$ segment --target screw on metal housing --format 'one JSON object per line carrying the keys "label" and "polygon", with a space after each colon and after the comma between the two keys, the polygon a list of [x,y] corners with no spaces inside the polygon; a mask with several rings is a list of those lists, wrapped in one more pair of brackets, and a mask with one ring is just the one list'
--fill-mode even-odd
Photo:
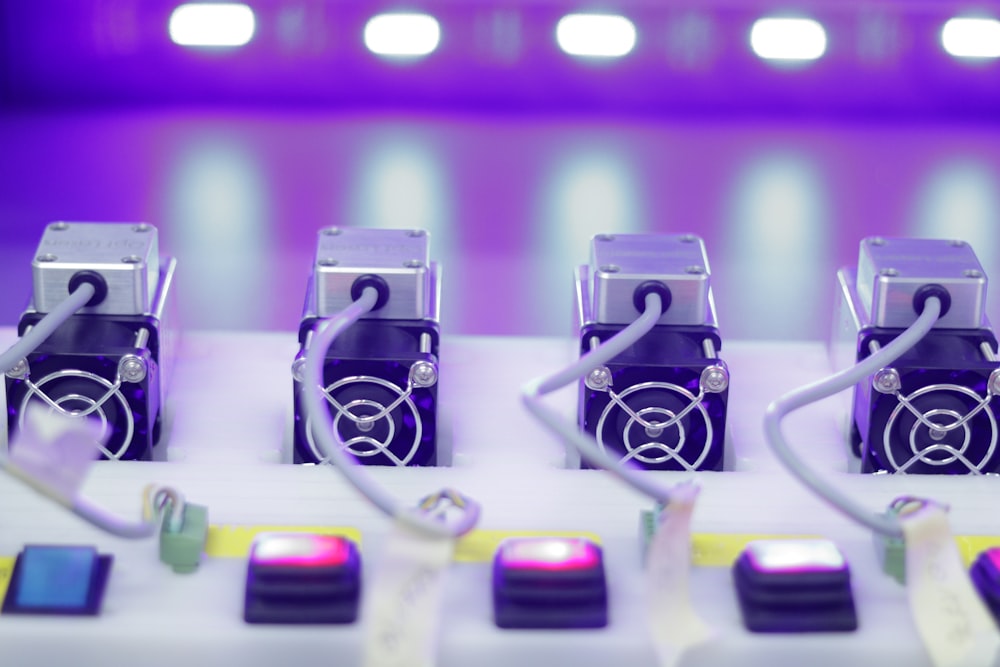
{"label": "screw on metal housing", "polygon": [[301,357],[296,359],[291,366],[291,372],[295,381],[300,382],[304,382],[304,371],[306,363],[305,357]]}
{"label": "screw on metal housing", "polygon": [[416,361],[411,367],[409,377],[412,386],[416,388],[424,388],[432,386],[437,383],[437,369],[433,363],[426,361]]}
{"label": "screw on metal housing", "polygon": [[118,368],[118,372],[123,381],[130,383],[137,383],[141,382],[146,378],[148,369],[147,361],[138,355],[128,354],[123,356],[119,362]]}
{"label": "screw on metal housing", "polygon": [[728,369],[723,365],[717,364],[706,367],[702,372],[700,379],[700,385],[706,392],[715,393],[720,393],[726,390],[729,385],[729,374]]}
{"label": "screw on metal housing", "polygon": [[20,359],[13,367],[6,371],[6,376],[13,379],[26,379],[29,375],[29,366],[26,359]]}
{"label": "screw on metal housing", "polygon": [[874,374],[872,384],[874,389],[879,392],[885,394],[893,394],[901,388],[901,381],[898,372],[892,368],[882,368]]}
{"label": "screw on metal housing", "polygon": [[612,378],[610,370],[606,366],[602,366],[591,371],[585,379],[585,383],[588,388],[595,391],[605,391],[612,385]]}
{"label": "screw on metal housing", "polygon": [[991,374],[989,378],[988,387],[989,391],[993,394],[1000,394],[1000,369],[995,369]]}

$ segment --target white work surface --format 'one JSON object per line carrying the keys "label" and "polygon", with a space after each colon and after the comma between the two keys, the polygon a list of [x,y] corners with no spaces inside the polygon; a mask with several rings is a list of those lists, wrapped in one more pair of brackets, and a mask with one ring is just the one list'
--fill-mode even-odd
{"label": "white work surface", "polygon": [[[441,667],[521,665],[639,666],[656,664],[643,613],[645,603],[638,534],[639,512],[652,504],[603,472],[563,469],[563,448],[519,406],[519,388],[524,381],[570,362],[577,346],[571,339],[445,337],[441,343],[440,438],[453,453],[453,467],[430,469],[367,469],[379,481],[409,502],[449,485],[482,502],[481,528],[508,530],[581,530],[599,534],[604,545],[610,594],[610,626],[599,631],[501,631],[492,624],[489,563],[455,564],[448,581],[438,654]],[[366,586],[376,570],[389,522],[364,502],[331,468],[284,465],[290,438],[291,362],[297,349],[294,333],[188,332],[183,339],[157,462],[96,463],[84,491],[93,501],[124,516],[137,517],[142,486],[152,481],[176,485],[192,502],[208,505],[212,524],[349,525],[360,529]],[[242,666],[360,665],[363,621],[351,626],[260,626],[241,621],[246,562],[238,559],[206,559],[194,575],[176,575],[157,561],[155,540],[132,542],[102,534],[10,478],[0,475],[0,555],[14,556],[25,544],[92,544],[115,558],[101,616],[94,618],[0,616],[0,666],[56,665],[105,667],[237,664]],[[697,474],[702,490],[693,518],[695,532],[821,534],[835,540],[850,560],[860,625],[855,634],[755,635],[743,629],[728,568],[694,568],[692,589],[695,606],[716,632],[714,640],[687,655],[684,665],[929,665],[906,605],[905,590],[879,571],[869,534],[828,509],[782,470],[764,444],[761,423],[766,404],[781,393],[830,372],[823,346],[818,343],[731,343],[722,350],[733,374],[729,402],[730,455],[726,472]],[[1000,484],[996,478],[872,477],[847,473],[846,449],[840,435],[845,404],[834,399],[808,408],[787,419],[786,431],[797,450],[876,512],[901,493],[927,495],[950,504],[954,532],[964,534],[1000,534]],[[548,399],[573,420],[577,392],[570,388]],[[679,473],[652,473],[667,485],[693,476]],[[13,341],[14,331],[0,328],[0,346]]]}

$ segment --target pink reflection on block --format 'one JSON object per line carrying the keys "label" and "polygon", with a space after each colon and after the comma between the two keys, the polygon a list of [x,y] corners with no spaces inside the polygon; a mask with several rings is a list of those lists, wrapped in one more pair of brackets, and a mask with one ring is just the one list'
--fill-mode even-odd
{"label": "pink reflection on block", "polygon": [[507,568],[550,570],[569,570],[590,569],[598,566],[600,562],[600,551],[594,543],[582,538],[562,538],[541,537],[537,538],[514,538],[505,540],[500,547],[499,559],[502,565]]}
{"label": "pink reflection on block", "polygon": [[348,561],[350,553],[350,543],[346,538],[330,535],[264,533],[256,537],[250,552],[250,561],[257,565],[317,567],[333,567],[343,565]]}
{"label": "pink reflection on block", "polygon": [[987,550],[986,555],[990,562],[993,568],[998,572],[1000,572],[1000,547],[993,547]]}

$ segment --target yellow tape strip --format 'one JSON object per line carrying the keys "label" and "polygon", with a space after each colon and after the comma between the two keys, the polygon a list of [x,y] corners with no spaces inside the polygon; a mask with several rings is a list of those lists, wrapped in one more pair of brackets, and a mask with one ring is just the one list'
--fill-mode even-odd
{"label": "yellow tape strip", "polygon": [[981,552],[994,547],[1000,547],[1000,536],[954,536],[958,548],[963,562],[966,567],[969,567],[974,560]]}
{"label": "yellow tape strip", "polygon": [[12,577],[16,557],[0,556],[0,605],[2,605]]}
{"label": "yellow tape strip", "polygon": [[297,532],[341,536],[353,540],[360,548],[361,540],[361,531],[353,527],[327,526],[291,526],[269,525],[235,526],[223,526],[211,525],[208,531],[205,552],[209,557],[224,558],[247,558],[252,541],[258,534],[268,532]]}
{"label": "yellow tape strip", "polygon": [[454,561],[474,563],[488,562],[492,560],[499,545],[504,539],[518,537],[553,537],[586,538],[597,544],[601,543],[600,537],[594,533],[577,531],[512,531],[490,530],[474,530],[460,539],[457,544],[454,555]]}

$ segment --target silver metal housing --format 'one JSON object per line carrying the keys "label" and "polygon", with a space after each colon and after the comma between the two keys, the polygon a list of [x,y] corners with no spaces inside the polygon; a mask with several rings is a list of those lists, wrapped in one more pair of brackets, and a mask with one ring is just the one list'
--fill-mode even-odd
{"label": "silver metal housing", "polygon": [[[837,273],[837,295],[835,300],[832,332],[829,348],[830,361],[835,372],[844,371],[857,363],[859,341],[862,330],[872,326],[860,302],[857,293],[857,271],[852,268],[842,268]],[[845,421],[845,432],[849,434],[854,418],[855,408],[867,399],[871,383],[863,382],[856,386],[849,396],[843,392],[837,395],[844,413],[847,417]]]}
{"label": "silver metal housing", "polygon": [[32,264],[33,276],[33,308],[45,314],[67,298],[71,278],[80,271],[91,271],[100,275],[106,283],[108,291],[106,298],[98,305],[81,309],[80,314],[125,315],[148,314],[152,308],[159,280],[160,264],[158,253],[158,234],[155,227],[145,224],[56,222],[48,225],[42,237]]}
{"label": "silver metal housing", "polygon": [[[149,389],[156,392],[159,409],[162,413],[172,380],[176,360],[177,336],[174,321],[176,315],[175,290],[173,286],[177,261],[169,256],[157,259],[160,269],[153,284],[154,294],[149,310],[139,315],[151,318],[150,324],[156,328],[159,339],[159,355],[155,361],[158,369],[158,382]],[[132,354],[148,360],[152,357],[147,342],[149,337],[148,333],[137,335],[136,344]],[[7,419],[0,419],[0,452],[8,451],[10,435]],[[6,383],[0,380],[0,405],[7,409]],[[38,309],[32,304],[26,312],[45,312]],[[95,309],[85,309],[79,312],[96,312]]]}
{"label": "silver metal housing", "polygon": [[388,301],[383,307],[368,314],[365,318],[382,319],[437,319],[438,266],[429,260],[429,236],[424,230],[404,230],[337,228],[326,228],[319,233],[314,265],[310,299],[313,312],[320,317],[329,317],[341,311],[353,302],[351,289],[356,279],[364,275],[376,275],[388,283],[390,294]]}
{"label": "silver metal housing", "polygon": [[[936,328],[993,329],[982,307],[985,302],[986,276],[971,247],[962,242],[916,239],[881,239],[876,237],[862,240],[858,269],[844,267],[837,272],[837,295],[829,352],[834,371],[839,372],[854,366],[858,361],[860,352],[858,347],[864,331],[880,328],[902,329],[911,325],[918,316],[913,307],[913,295],[922,285],[937,284],[946,288],[951,298],[951,307],[947,315],[938,321]],[[866,408],[872,401],[873,383],[867,379],[857,384],[850,395],[841,393],[848,433],[855,418],[866,419]],[[970,276],[965,275],[965,271],[979,272]],[[858,424],[863,430],[867,424]]]}
{"label": "silver metal housing", "polygon": [[954,328],[969,329],[983,327],[986,299],[987,279],[983,268],[970,245],[962,241],[900,238],[869,237],[861,241],[855,290],[861,308],[871,326],[890,328],[905,328],[914,322],[918,315],[913,306],[914,293],[921,287],[931,283],[946,288],[951,298],[950,310],[935,324],[936,328]]}
{"label": "silver metal housing", "polygon": [[579,267],[576,274],[578,307],[581,325],[592,324],[628,325],[639,315],[633,300],[636,287],[651,280],[662,283],[671,291],[671,303],[657,323],[667,325],[716,325],[715,307],[710,282],[710,268],[702,239],[693,235],[618,234],[595,236],[591,241],[591,263]]}
{"label": "silver metal housing", "polygon": [[[859,357],[859,340],[863,331],[880,327],[871,317],[857,289],[859,282],[858,274],[853,268],[842,268],[837,273],[837,297],[835,303],[833,327],[829,351],[834,371],[842,371],[856,364]],[[859,386],[858,397],[854,398],[854,403],[864,400],[871,389],[869,382],[863,382]],[[966,328],[993,330],[988,317],[983,314],[977,324]],[[909,308],[913,311],[911,294]],[[930,284],[926,281],[920,284]],[[954,309],[954,295],[952,301]],[[949,287],[949,293],[953,293]]]}
{"label": "silver metal housing", "polygon": [[[166,256],[158,259],[158,263],[161,267],[154,284],[154,297],[149,310],[140,314],[152,319],[158,333],[159,341],[159,353],[157,361],[160,373],[161,399],[165,398],[165,394],[172,379],[176,354],[178,332],[175,327],[176,309],[176,299],[174,285],[177,261],[172,257]],[[26,312],[45,313],[32,305]],[[148,350],[144,344],[137,347],[137,351]],[[91,309],[85,309],[79,312],[95,312]]]}
{"label": "silver metal housing", "polygon": [[155,297],[150,315],[158,322],[159,346],[158,360],[160,379],[159,383],[160,397],[160,409],[162,410],[172,381],[177,357],[178,335],[175,320],[177,316],[176,295],[173,286],[177,261],[171,257],[162,257],[161,262],[162,267],[158,277]]}

